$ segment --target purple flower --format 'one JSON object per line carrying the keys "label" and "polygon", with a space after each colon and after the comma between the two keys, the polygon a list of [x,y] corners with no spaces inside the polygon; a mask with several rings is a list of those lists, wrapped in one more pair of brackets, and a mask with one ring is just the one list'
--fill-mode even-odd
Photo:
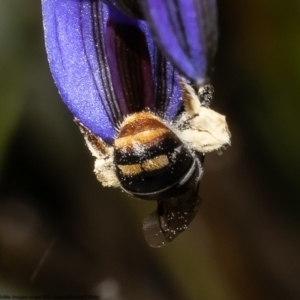
{"label": "purple flower", "polygon": [[[215,0],[140,0],[140,9],[149,26],[155,40],[164,54],[184,76],[190,79],[198,87],[208,82],[211,75],[212,65],[216,50],[218,33],[217,26],[217,13]],[[139,11],[138,0],[106,0],[106,2],[116,7],[124,12],[139,17],[140,13],[133,13]]]}
{"label": "purple flower", "polygon": [[116,132],[116,124],[120,123],[127,114],[143,110],[146,107],[167,119],[173,118],[178,112],[182,105],[181,92],[174,69],[162,56],[153,42],[145,22],[132,19],[118,13],[114,10],[109,10],[101,1],[93,0],[43,0],[42,2],[46,49],[52,74],[61,96],[63,100],[73,115],[96,135],[101,137],[105,142],[112,142]]}

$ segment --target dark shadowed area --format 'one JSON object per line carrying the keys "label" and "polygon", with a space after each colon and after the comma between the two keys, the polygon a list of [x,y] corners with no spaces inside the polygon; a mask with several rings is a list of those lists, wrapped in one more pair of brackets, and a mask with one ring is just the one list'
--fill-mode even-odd
{"label": "dark shadowed area", "polygon": [[201,183],[202,204],[199,212],[187,231],[163,249],[151,249],[142,236],[142,219],[155,209],[155,203],[130,198],[118,190],[103,188],[93,175],[93,160],[71,115],[60,99],[50,73],[44,48],[40,1],[0,0],[0,296],[4,295],[37,299],[57,299],[67,296],[71,299],[132,300],[207,300],[300,299],[300,183],[299,178],[300,160],[300,3],[295,0],[282,1],[276,0],[219,1],[220,41],[215,67],[214,84],[216,93],[212,108],[226,115],[232,135],[232,146],[221,156],[210,154],[206,156],[204,177]]}

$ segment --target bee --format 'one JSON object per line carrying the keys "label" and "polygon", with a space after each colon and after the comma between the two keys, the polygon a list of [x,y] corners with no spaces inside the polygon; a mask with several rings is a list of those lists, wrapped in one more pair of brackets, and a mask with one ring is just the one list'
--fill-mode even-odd
{"label": "bee", "polygon": [[230,133],[224,116],[210,109],[209,105],[213,90],[209,83],[196,86],[177,72],[173,66],[161,53],[154,42],[146,22],[127,17],[97,1],[73,1],[43,0],[43,10],[46,47],[52,73],[63,100],[73,114],[88,147],[95,159],[94,173],[103,186],[121,188],[125,193],[140,199],[157,201],[158,205],[157,210],[143,220],[143,233],[149,245],[153,247],[161,247],[173,240],[186,229],[194,217],[201,201],[199,195],[199,185],[203,172],[203,164],[205,153],[222,150],[230,144]]}
{"label": "bee", "polygon": [[[154,247],[160,247],[171,241],[180,233],[186,229],[194,217],[201,201],[198,194],[200,180],[203,174],[203,168],[204,154],[211,151],[223,149],[230,144],[230,134],[226,123],[225,117],[202,105],[196,94],[192,93],[184,96],[185,111],[176,118],[174,122],[167,121],[159,117],[154,113],[148,110],[137,112],[125,117],[119,128],[116,136],[112,144],[106,143],[100,137],[95,135],[80,122],[76,120],[85,138],[86,143],[92,154],[96,159],[94,171],[98,179],[104,186],[119,187],[125,192],[137,198],[148,200],[157,200],[159,209],[143,220],[143,232],[148,243]],[[185,85],[186,92],[193,92],[192,87]]]}

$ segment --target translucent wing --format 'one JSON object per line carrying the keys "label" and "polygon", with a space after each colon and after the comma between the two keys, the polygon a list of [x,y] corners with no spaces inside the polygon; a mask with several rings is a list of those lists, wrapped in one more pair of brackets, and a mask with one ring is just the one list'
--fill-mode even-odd
{"label": "translucent wing", "polygon": [[158,248],[163,246],[174,240],[178,235],[187,229],[189,224],[194,218],[201,202],[201,200],[198,195],[199,187],[199,182],[196,185],[185,193],[177,197],[167,199],[159,200],[157,210],[155,211],[143,220],[143,234],[148,244],[152,247]]}

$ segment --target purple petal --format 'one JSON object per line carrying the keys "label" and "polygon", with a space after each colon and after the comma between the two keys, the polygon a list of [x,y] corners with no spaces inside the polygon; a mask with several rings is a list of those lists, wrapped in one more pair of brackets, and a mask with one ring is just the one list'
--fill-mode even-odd
{"label": "purple petal", "polygon": [[111,7],[113,7],[119,11],[129,16],[134,17],[140,19],[142,19],[142,13],[140,7],[138,3],[138,0],[104,0],[102,1]]}
{"label": "purple petal", "polygon": [[171,63],[168,61],[166,59],[161,53],[153,39],[146,22],[139,21],[140,27],[145,34],[148,47],[150,54],[154,84],[154,96],[153,103],[151,107],[152,111],[156,113],[163,118],[167,120],[171,120],[176,117],[183,104],[181,88],[179,82],[178,74]]}
{"label": "purple petal", "polygon": [[115,92],[123,114],[133,113],[147,108],[157,113],[166,119],[171,119],[176,116],[182,105],[181,90],[178,81],[178,76],[171,64],[161,55],[150,34],[148,27],[145,22],[128,18],[111,9],[107,25],[106,36],[106,44],[108,61],[112,76],[112,80]]}
{"label": "purple petal", "polygon": [[97,6],[97,2],[73,0],[43,0],[42,3],[46,48],[50,67],[56,84],[63,100],[73,115],[95,134],[101,137],[107,142],[111,142],[115,133],[114,122],[112,120],[121,114],[115,107],[113,110],[107,100],[108,96],[113,99],[114,97],[112,88],[110,87],[109,72],[105,68],[101,68],[105,59],[101,42],[101,27],[105,21],[105,15],[102,20],[98,20],[99,31],[95,33],[95,21],[92,17],[93,12],[101,16],[101,4]]}
{"label": "purple petal", "polygon": [[153,110],[154,98],[154,86],[153,82],[151,61],[145,33],[140,29],[140,22],[126,17],[111,9],[109,14],[109,18],[107,23],[106,38],[105,39],[109,66],[111,71],[114,89],[119,103],[123,103],[121,111],[125,115],[142,110],[147,107]]}
{"label": "purple petal", "polygon": [[155,98],[156,100],[155,105],[156,109],[155,111],[165,119],[168,120],[172,120],[178,113],[182,106],[182,91],[178,79],[178,75],[174,68],[172,64],[165,59],[157,48],[157,52],[154,66],[155,70],[155,91],[156,93]]}
{"label": "purple petal", "polygon": [[200,85],[207,81],[211,71],[212,62],[215,54],[217,41],[217,21],[216,4],[215,0],[143,0],[141,3],[144,13],[154,37],[160,48],[166,56],[178,69],[182,74],[191,80],[196,84]]}

